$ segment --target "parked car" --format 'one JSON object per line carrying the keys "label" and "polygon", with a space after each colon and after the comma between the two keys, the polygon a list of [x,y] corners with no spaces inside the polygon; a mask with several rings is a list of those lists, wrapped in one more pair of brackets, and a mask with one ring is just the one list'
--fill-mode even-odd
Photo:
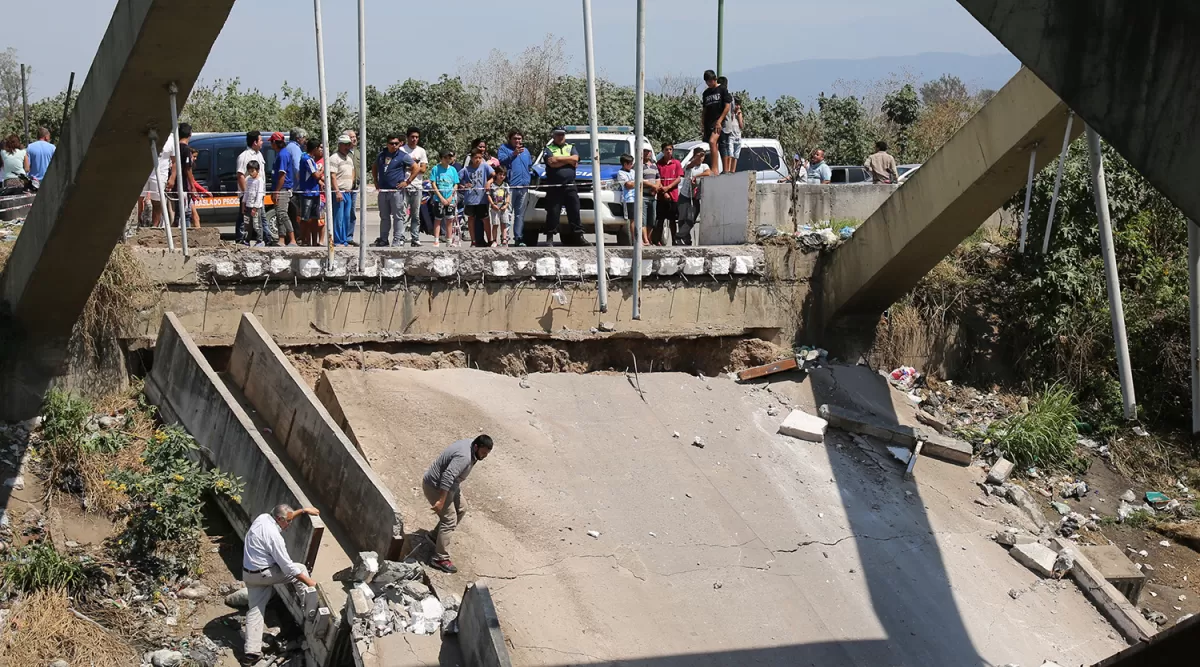
{"label": "parked car", "polygon": [[[621,196],[615,186],[615,177],[620,168],[620,155],[629,154],[640,160],[640,151],[635,150],[635,137],[631,126],[600,126],[598,138],[602,185],[600,213],[601,224],[606,232],[616,235],[618,244],[631,245],[628,226],[624,220]],[[576,183],[580,201],[581,221],[586,231],[594,229],[596,207],[593,197],[590,151],[591,134],[589,126],[566,126],[566,141],[574,146],[581,158],[576,170]],[[532,167],[533,172],[530,192],[525,204],[524,232],[527,244],[544,230],[546,218],[546,191],[538,188],[545,175],[545,168],[542,152],[540,151]],[[566,229],[565,210],[560,219],[560,230]],[[648,140],[643,140],[643,148],[654,150]]]}
{"label": "parked car", "polygon": [[[193,168],[193,174],[196,180],[212,193],[211,197],[196,198],[195,203],[202,226],[227,225],[236,222],[240,209],[236,168],[238,156],[246,149],[246,132],[228,132],[224,133],[193,133],[189,145],[198,152]],[[266,162],[263,168],[269,176],[276,157],[276,149],[265,140],[272,135],[272,131],[263,131],[264,144],[261,152]],[[264,200],[264,209],[273,209],[273,199],[270,193],[274,184],[269,182]]]}
{"label": "parked car", "polygon": [[865,167],[858,165],[853,166],[831,166],[831,184],[850,184],[871,183],[872,179],[868,171]]}
{"label": "parked car", "polygon": [[[741,151],[736,169],[738,173],[756,171],[756,180],[761,183],[774,183],[790,177],[790,170],[787,164],[782,146],[778,140],[766,138],[743,138]],[[698,146],[708,145],[700,141],[687,141],[675,146],[675,155],[683,164],[687,164]],[[718,173],[722,173],[721,162],[718,162]]]}
{"label": "parked car", "polygon": [[897,183],[903,183],[915,173],[922,165],[920,164],[905,164],[903,165],[898,165],[897,170],[899,177]]}

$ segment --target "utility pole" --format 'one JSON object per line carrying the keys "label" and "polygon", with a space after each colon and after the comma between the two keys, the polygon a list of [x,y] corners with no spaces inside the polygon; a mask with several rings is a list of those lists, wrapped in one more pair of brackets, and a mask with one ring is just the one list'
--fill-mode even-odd
{"label": "utility pole", "polygon": [[21,64],[20,68],[21,72],[21,85],[23,108],[23,132],[25,145],[30,144],[29,127],[29,114],[27,90],[27,70],[26,65]]}
{"label": "utility pole", "polygon": [[358,0],[358,36],[359,78],[359,120],[358,173],[359,185],[357,206],[359,211],[359,260],[358,271],[365,276],[366,258],[366,222],[367,218],[366,185],[367,166],[366,158],[367,134],[366,115],[367,111],[366,92],[366,33],[365,0]]}
{"label": "utility pole", "polygon": [[[645,0],[637,0],[636,23],[637,35],[636,39],[635,110],[635,148],[634,152],[636,192],[635,203],[635,223],[633,233],[633,258],[631,270],[633,302],[631,312],[632,320],[640,320],[640,294],[642,263],[642,230],[645,223],[645,213],[643,185],[644,181],[644,165],[643,152],[645,109],[645,37],[646,31]],[[598,267],[598,271],[603,271],[605,267]]]}
{"label": "utility pole", "polygon": [[717,51],[716,72],[718,76],[722,76],[723,66],[723,38],[724,16],[724,6],[725,0],[718,0],[718,16],[717,39]]}
{"label": "utility pole", "polygon": [[1110,312],[1117,358],[1125,420],[1133,420],[1136,416],[1136,398],[1133,384],[1121,295],[1118,277],[1105,177],[1102,158],[1100,136],[1089,124],[1086,129],[1095,202],[1098,217],[1102,257],[1110,305]]}
{"label": "utility pole", "polygon": [[607,313],[607,281],[605,259],[605,240],[603,222],[603,214],[606,208],[602,203],[601,165],[599,153],[598,124],[598,116],[594,59],[591,0],[584,0],[582,4],[585,36],[585,52],[587,87],[591,136],[590,149],[592,163],[593,207],[596,252],[597,256],[597,276],[598,306],[601,313]]}
{"label": "utility pole", "polygon": [[332,174],[330,155],[328,113],[323,40],[321,0],[314,0],[314,14],[316,49],[317,53],[318,85],[322,142],[322,146],[326,153],[324,160],[324,190],[326,201],[326,230],[327,266],[331,266],[334,258],[333,229],[333,209],[336,203],[332,195],[331,172]]}

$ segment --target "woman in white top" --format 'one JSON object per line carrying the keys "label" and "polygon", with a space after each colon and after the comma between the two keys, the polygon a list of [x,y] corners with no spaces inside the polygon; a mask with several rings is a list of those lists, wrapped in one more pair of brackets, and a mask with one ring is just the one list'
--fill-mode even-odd
{"label": "woman in white top", "polygon": [[3,165],[0,174],[0,183],[5,187],[21,186],[22,182],[19,177],[27,174],[29,169],[29,160],[19,136],[14,133],[7,137],[0,155]]}

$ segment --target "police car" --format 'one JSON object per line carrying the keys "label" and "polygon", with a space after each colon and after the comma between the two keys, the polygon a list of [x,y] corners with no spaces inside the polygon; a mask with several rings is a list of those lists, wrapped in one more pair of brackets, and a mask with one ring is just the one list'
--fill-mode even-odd
{"label": "police car", "polygon": [[[620,168],[620,155],[629,154],[640,160],[640,151],[635,150],[636,143],[632,126],[599,126],[598,138],[602,189],[601,193],[600,220],[606,232],[617,236],[618,244],[631,244],[628,227],[624,220],[621,196],[615,185],[615,177]],[[593,196],[592,180],[591,137],[590,126],[566,126],[566,143],[573,145],[581,158],[576,170],[576,181],[580,202],[582,224],[588,232],[594,229],[596,208]],[[540,152],[533,165],[531,189],[526,200],[524,226],[526,234],[543,233],[546,217],[546,191],[538,187],[545,176],[544,152]],[[565,210],[560,216],[559,231],[569,228]],[[649,141],[643,140],[644,149],[654,150]]]}

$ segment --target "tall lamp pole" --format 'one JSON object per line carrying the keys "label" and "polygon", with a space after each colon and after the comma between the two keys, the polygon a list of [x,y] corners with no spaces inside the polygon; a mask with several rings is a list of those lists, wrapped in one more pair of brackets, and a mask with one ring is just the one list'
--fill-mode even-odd
{"label": "tall lamp pole", "polygon": [[723,37],[724,15],[724,8],[725,0],[718,0],[718,16],[717,39],[717,51],[716,72],[718,76],[722,76],[723,66]]}

